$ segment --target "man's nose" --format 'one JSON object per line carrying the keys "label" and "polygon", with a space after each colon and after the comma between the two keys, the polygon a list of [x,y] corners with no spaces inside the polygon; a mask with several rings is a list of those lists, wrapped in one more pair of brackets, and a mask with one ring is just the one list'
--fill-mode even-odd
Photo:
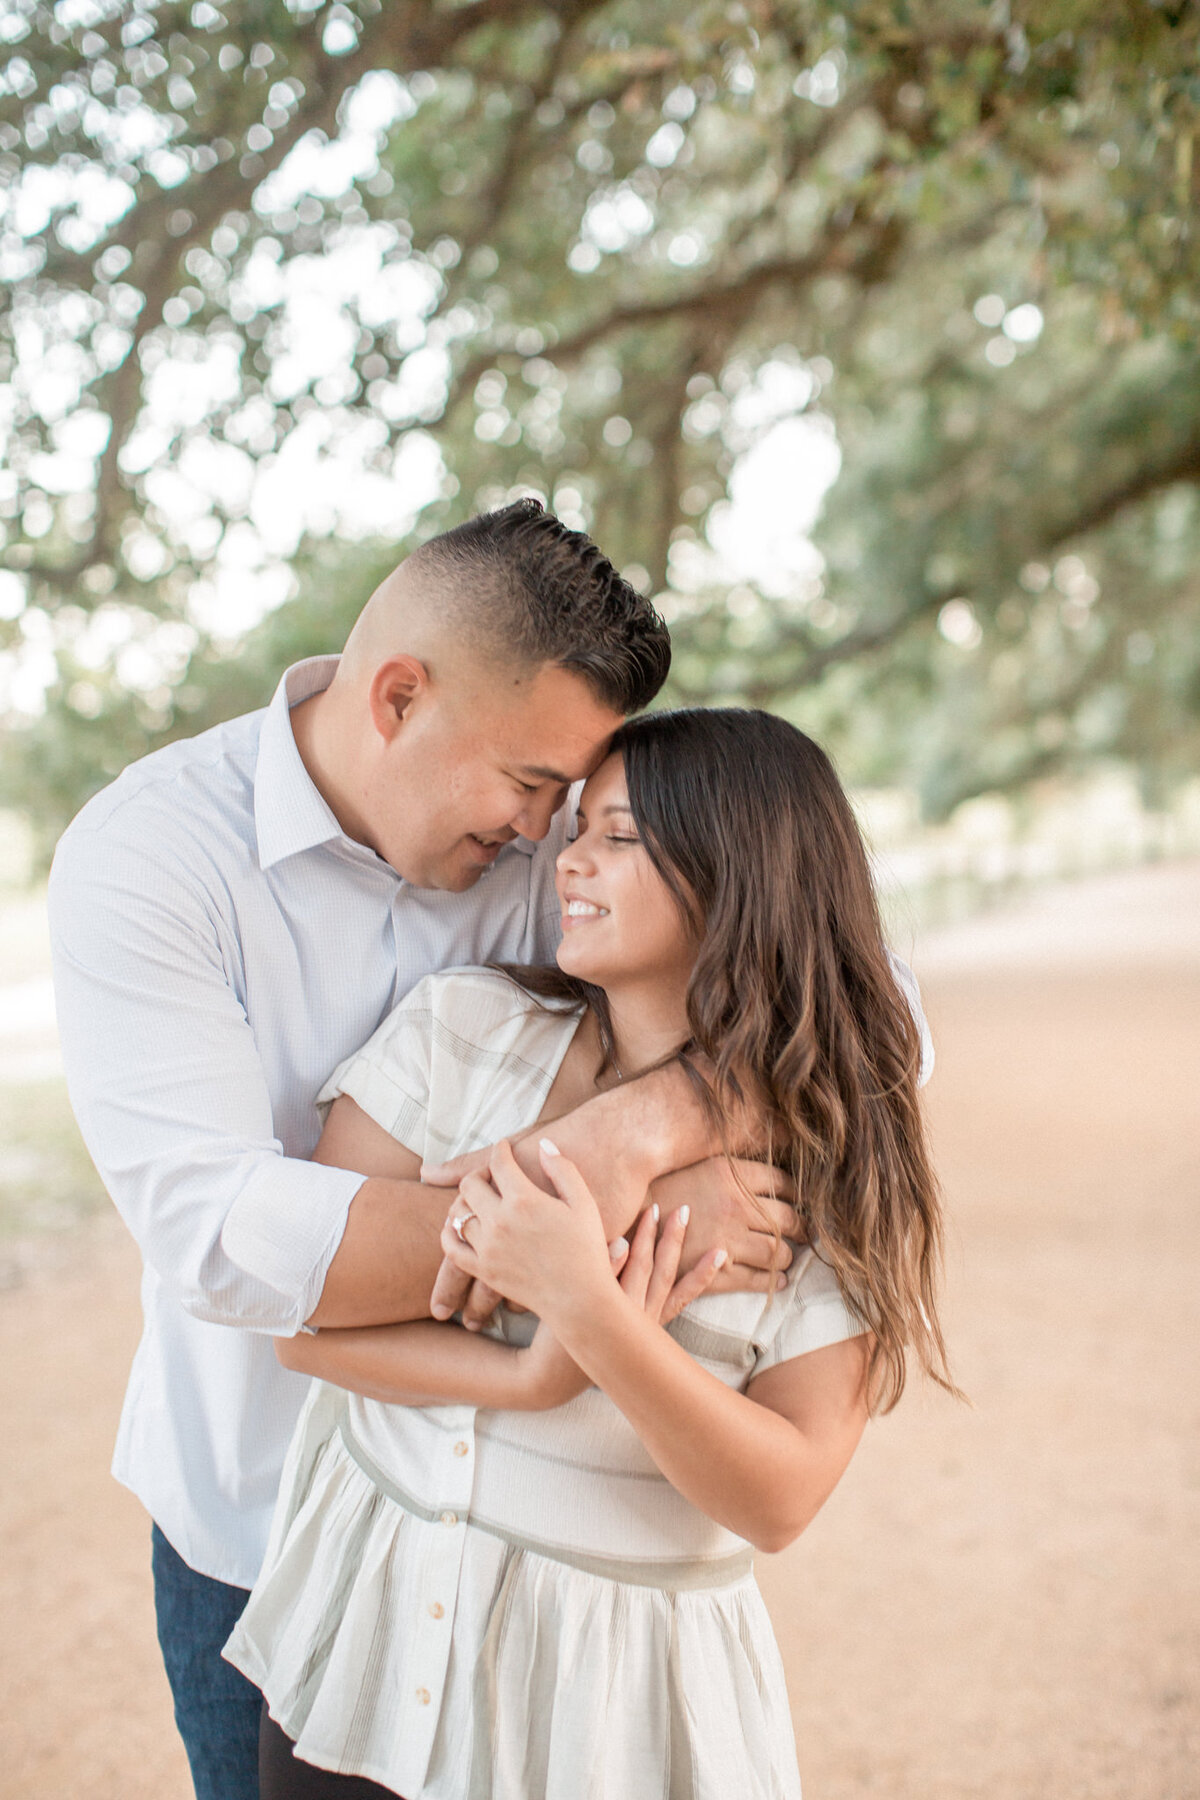
{"label": "man's nose", "polygon": [[512,820],[513,826],[524,837],[533,841],[541,841],[547,834],[554,815],[566,799],[567,787],[560,786],[543,794],[539,793],[526,797],[519,811]]}

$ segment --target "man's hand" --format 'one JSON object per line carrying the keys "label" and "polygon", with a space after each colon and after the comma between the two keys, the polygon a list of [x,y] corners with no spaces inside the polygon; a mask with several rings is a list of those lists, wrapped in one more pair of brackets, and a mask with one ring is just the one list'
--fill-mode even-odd
{"label": "man's hand", "polygon": [[660,1177],[652,1183],[648,1194],[665,1218],[685,1204],[691,1209],[679,1270],[686,1275],[712,1250],[725,1249],[729,1258],[711,1283],[709,1292],[769,1291],[776,1287],[793,1260],[791,1244],[804,1242],[804,1230],[794,1206],[794,1185],[790,1177],[767,1163],[714,1156]]}

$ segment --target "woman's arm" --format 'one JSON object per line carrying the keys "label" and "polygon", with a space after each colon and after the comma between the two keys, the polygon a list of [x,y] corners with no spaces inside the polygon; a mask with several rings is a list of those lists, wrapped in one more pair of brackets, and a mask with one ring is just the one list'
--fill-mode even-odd
{"label": "woman's arm", "polygon": [[[456,1403],[506,1410],[545,1410],[565,1403],[591,1385],[588,1378],[553,1339],[548,1327],[540,1323],[531,1348],[510,1346],[452,1324],[420,1321],[375,1327],[325,1330],[315,1335],[275,1340],[278,1359],[284,1366],[380,1401],[417,1406]],[[654,1307],[654,1318],[670,1319],[706,1289],[723,1262],[718,1252],[676,1281],[683,1228],[677,1220],[664,1232],[661,1256],[653,1252],[654,1221],[649,1215],[639,1234],[639,1254],[630,1264],[629,1290],[637,1304]],[[608,1248],[610,1268],[622,1284],[630,1246],[621,1238]],[[649,1255],[649,1276],[644,1266]]]}
{"label": "woman's arm", "polygon": [[[499,1155],[492,1167],[499,1193],[479,1176],[464,1182],[462,1200],[476,1216],[469,1248],[447,1231],[442,1246],[468,1274],[499,1287],[540,1314],[567,1355],[621,1408],[667,1479],[697,1507],[764,1550],[780,1550],[805,1528],[839,1480],[865,1426],[868,1340],[865,1335],[789,1361],[761,1376],[743,1396],[704,1370],[664,1332],[628,1289],[611,1280],[598,1210],[577,1169],[556,1153],[544,1153],[544,1168],[559,1194],[558,1201],[527,1180],[510,1156]],[[646,1253],[639,1231],[629,1263]]]}
{"label": "woman's arm", "polygon": [[866,1424],[866,1337],[858,1337],[777,1365],[740,1394],[706,1371],[617,1289],[604,1303],[554,1321],[564,1351],[623,1412],[664,1475],[694,1506],[765,1551],[781,1551],[805,1529],[838,1483]]}
{"label": "woman's arm", "polygon": [[541,1410],[560,1405],[591,1384],[566,1356],[532,1358],[524,1351],[451,1324],[417,1321],[394,1325],[321,1331],[315,1336],[276,1339],[276,1354],[283,1366],[379,1401],[413,1406],[463,1404],[506,1410]]}

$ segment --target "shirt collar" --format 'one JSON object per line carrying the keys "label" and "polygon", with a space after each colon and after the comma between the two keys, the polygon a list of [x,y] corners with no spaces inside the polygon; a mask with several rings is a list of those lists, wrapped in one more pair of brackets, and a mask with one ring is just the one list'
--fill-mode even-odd
{"label": "shirt collar", "polygon": [[[313,657],[291,666],[283,675],[263,719],[256,770],[254,808],[260,867],[264,870],[287,857],[337,839],[348,842],[332,810],[314,785],[299,753],[290,721],[290,709],[330,686],[340,658],[334,655]],[[499,853],[504,858],[516,852],[532,857],[537,845],[519,836]]]}
{"label": "shirt collar", "polygon": [[337,819],[309,776],[297,747],[289,716],[291,707],[330,686],[340,658],[332,655],[311,658],[291,666],[283,675],[263,719],[255,778],[254,811],[260,866],[265,869],[291,855],[344,836]]}

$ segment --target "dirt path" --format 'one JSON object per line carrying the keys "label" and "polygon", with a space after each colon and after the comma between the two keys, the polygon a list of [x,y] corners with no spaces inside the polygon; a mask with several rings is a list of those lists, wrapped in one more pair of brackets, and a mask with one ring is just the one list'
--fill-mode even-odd
{"label": "dirt path", "polygon": [[[930,1110],[951,1216],[948,1323],[958,1371],[974,1410],[917,1393],[872,1431],[838,1494],[798,1546],[759,1568],[784,1649],[796,1709],[807,1800],[1181,1800],[1200,1795],[1200,1443],[1197,1431],[1196,1287],[1200,1286],[1200,866],[1113,878],[956,931],[917,955],[940,1053]],[[137,1331],[135,1258],[115,1231],[100,1231],[74,1266],[0,1297],[6,1476],[0,1506],[4,1746],[2,1800],[186,1800],[189,1790],[153,1640],[145,1518],[105,1474],[123,1379]]]}

